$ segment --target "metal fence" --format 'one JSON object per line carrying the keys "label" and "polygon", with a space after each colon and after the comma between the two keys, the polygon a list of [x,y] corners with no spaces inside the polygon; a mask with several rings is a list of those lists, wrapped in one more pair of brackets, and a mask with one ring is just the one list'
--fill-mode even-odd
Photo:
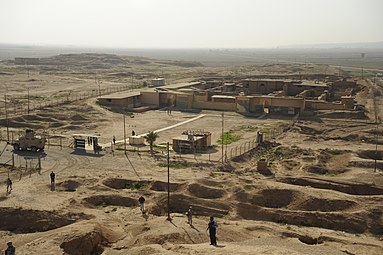
{"label": "metal fence", "polygon": [[[36,134],[39,135],[44,136],[46,139],[45,147],[49,148],[52,147],[57,147],[61,149],[65,146],[69,146],[71,140],[66,137],[50,133],[48,132],[50,131],[40,130],[36,130]],[[8,130],[8,132],[5,130],[0,130],[0,141],[3,141],[8,142],[11,144],[15,142],[21,136],[25,134],[25,129],[11,129],[13,130]]]}
{"label": "metal fence", "polygon": [[8,95],[4,95],[4,104],[0,106],[0,118],[15,117],[22,115],[29,114],[34,112],[56,107],[78,101],[118,92],[134,89],[135,87],[131,85],[126,85],[124,86],[115,86],[98,90],[93,90],[85,92],[68,92],[68,94],[60,96],[60,98],[49,97],[45,98],[39,98],[39,100],[31,99],[29,95],[16,96]]}

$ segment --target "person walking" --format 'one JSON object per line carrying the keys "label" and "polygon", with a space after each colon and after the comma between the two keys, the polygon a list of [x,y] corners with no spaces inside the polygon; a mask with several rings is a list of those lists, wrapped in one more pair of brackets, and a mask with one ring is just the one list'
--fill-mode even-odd
{"label": "person walking", "polygon": [[145,199],[142,195],[138,200],[140,205],[140,209],[143,215],[144,213],[145,215],[145,209],[144,202],[145,204]]}
{"label": "person walking", "polygon": [[12,242],[8,242],[7,245],[7,249],[5,251],[5,255],[15,255],[15,250],[17,249],[13,246]]}
{"label": "person walking", "polygon": [[12,190],[12,180],[8,177],[6,181],[7,189],[7,193],[10,193]]}
{"label": "person walking", "polygon": [[217,246],[216,233],[216,229],[218,228],[218,224],[217,223],[214,219],[215,218],[211,216],[208,225],[207,230],[209,230],[210,241],[210,245],[212,245]]}
{"label": "person walking", "polygon": [[192,206],[190,206],[187,212],[186,213],[186,214],[188,218],[188,223],[191,227],[192,225],[192,217],[193,215]]}
{"label": "person walking", "polygon": [[116,139],[114,135],[113,137],[112,141],[113,139],[113,143],[115,146],[116,142]]}
{"label": "person walking", "polygon": [[53,170],[52,170],[50,174],[51,185],[50,189],[51,187],[51,191],[54,191],[55,189],[55,176],[56,176]]}

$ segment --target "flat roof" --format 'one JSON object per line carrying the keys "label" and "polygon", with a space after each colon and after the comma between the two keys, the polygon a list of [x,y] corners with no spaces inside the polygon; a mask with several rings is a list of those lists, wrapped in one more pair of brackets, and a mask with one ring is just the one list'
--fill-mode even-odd
{"label": "flat roof", "polygon": [[214,95],[210,97],[215,98],[220,98],[231,99],[235,99],[236,97],[235,96],[223,95]]}
{"label": "flat roof", "polygon": [[80,138],[85,137],[94,137],[98,138],[102,137],[98,134],[73,134],[71,135],[75,138],[76,137],[82,137]]}
{"label": "flat roof", "polygon": [[317,83],[309,81],[303,81],[300,83],[293,83],[293,85],[297,86],[301,86],[316,87],[328,87],[328,84],[326,83],[321,82]]}
{"label": "flat roof", "polygon": [[188,87],[196,85],[198,85],[202,82],[185,82],[183,83],[179,83],[171,84],[159,87],[159,88],[166,89],[176,89]]}
{"label": "flat roof", "polygon": [[119,92],[108,95],[103,95],[105,96],[98,97],[98,99],[122,99],[131,97],[135,96],[139,96],[141,93],[138,91],[126,91],[124,92]]}
{"label": "flat roof", "polygon": [[[189,141],[188,137],[190,136],[187,135],[182,135],[172,138],[174,140]],[[195,142],[196,141],[202,139],[204,139],[204,137],[202,136],[193,136]]]}

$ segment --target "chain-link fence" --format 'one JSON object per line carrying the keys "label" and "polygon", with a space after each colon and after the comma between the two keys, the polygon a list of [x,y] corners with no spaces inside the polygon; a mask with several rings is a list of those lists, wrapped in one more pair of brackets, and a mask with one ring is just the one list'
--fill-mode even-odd
{"label": "chain-link fence", "polygon": [[4,103],[0,105],[0,118],[5,119],[11,117],[16,117],[20,115],[30,114],[34,112],[56,107],[78,101],[91,98],[109,94],[128,90],[133,89],[133,85],[126,85],[122,86],[115,86],[107,88],[97,90],[93,90],[85,92],[74,92],[70,91],[66,94],[64,94],[59,97],[48,97],[46,98],[40,97],[36,99],[28,95],[15,96],[11,95],[5,95],[3,99]]}

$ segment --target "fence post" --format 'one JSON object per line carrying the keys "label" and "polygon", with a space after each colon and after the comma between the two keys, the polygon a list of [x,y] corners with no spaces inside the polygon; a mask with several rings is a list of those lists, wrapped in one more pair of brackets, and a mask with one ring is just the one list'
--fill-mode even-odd
{"label": "fence post", "polygon": [[38,160],[38,169],[41,170],[41,158],[39,155]]}

